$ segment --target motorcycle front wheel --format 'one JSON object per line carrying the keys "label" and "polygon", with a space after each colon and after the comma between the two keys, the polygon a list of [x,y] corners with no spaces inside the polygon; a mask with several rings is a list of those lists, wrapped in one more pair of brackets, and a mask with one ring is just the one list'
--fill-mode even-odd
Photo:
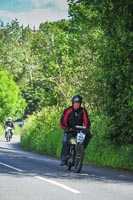
{"label": "motorcycle front wheel", "polygon": [[70,170],[71,170],[71,169],[74,165],[75,151],[75,149],[70,149],[70,155],[68,159],[67,160],[67,169]]}
{"label": "motorcycle front wheel", "polygon": [[72,164],[71,160],[69,159],[67,162],[67,169],[70,170],[71,170]]}
{"label": "motorcycle front wheel", "polygon": [[75,171],[76,173],[80,173],[80,172],[82,168],[84,157],[84,146],[81,144],[77,144],[76,150],[75,163]]}
{"label": "motorcycle front wheel", "polygon": [[9,142],[11,138],[11,134],[9,133],[7,133],[6,137],[6,141]]}

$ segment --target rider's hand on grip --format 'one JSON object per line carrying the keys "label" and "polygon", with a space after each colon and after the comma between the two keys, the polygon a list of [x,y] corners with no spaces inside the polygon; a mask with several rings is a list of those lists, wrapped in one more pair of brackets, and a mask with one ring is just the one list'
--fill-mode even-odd
{"label": "rider's hand on grip", "polygon": [[70,128],[69,127],[65,127],[64,130],[66,132],[70,132]]}
{"label": "rider's hand on grip", "polygon": [[75,127],[74,126],[72,127],[65,127],[64,130],[66,132],[70,132],[75,131]]}

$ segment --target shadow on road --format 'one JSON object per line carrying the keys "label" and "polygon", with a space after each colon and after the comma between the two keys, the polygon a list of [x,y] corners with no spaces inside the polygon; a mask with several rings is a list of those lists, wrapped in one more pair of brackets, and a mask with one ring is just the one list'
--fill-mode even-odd
{"label": "shadow on road", "polygon": [[[66,179],[85,180],[91,182],[96,180],[100,182],[112,182],[119,183],[117,182],[131,184],[133,183],[133,174],[132,172],[116,170],[112,169],[96,167],[97,166],[83,166],[81,173],[75,173],[73,168],[71,171],[68,171],[66,167],[61,167],[59,164],[60,161],[57,159],[42,155],[30,152],[23,151],[19,146],[19,142],[17,141],[13,142],[13,141],[6,146],[4,146],[0,145],[0,163],[6,163],[10,166],[12,166],[18,169],[20,169],[23,171],[18,171],[9,167],[6,167],[1,164],[0,165],[0,175],[11,175],[16,177],[19,178],[23,176],[25,177],[38,176],[44,176],[50,179],[50,178],[59,179]],[[0,140],[0,144],[5,142]]]}

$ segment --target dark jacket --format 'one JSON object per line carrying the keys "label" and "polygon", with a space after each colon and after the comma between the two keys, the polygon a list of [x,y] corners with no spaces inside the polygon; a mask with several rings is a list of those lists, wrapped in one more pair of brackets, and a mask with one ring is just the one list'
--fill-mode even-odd
{"label": "dark jacket", "polygon": [[81,106],[78,110],[74,110],[72,106],[71,106],[67,108],[66,108],[63,113],[60,120],[60,128],[63,128],[64,129],[68,127],[68,128],[72,128],[76,126],[76,125],[80,126],[84,126],[82,125],[86,126],[87,129],[89,129],[91,125],[88,115],[87,110],[82,107]]}
{"label": "dark jacket", "polygon": [[14,129],[15,129],[14,123],[11,121],[6,121],[4,127],[4,128],[9,127],[10,127]]}

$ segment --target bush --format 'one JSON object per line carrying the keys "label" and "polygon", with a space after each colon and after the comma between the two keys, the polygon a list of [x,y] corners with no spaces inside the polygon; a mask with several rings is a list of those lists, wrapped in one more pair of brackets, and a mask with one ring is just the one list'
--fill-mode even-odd
{"label": "bush", "polygon": [[[57,157],[59,158],[60,156],[62,141],[62,135],[63,131],[59,127],[59,121],[61,113],[58,108],[54,107],[55,108],[48,108],[37,114],[32,115],[26,120],[24,128],[21,135],[21,147],[28,150],[47,155]],[[108,128],[107,126],[108,118],[101,113],[100,115],[91,115],[92,126],[91,130],[95,133],[89,144],[86,150],[85,159],[84,164],[91,164],[100,166],[109,167],[120,169],[126,169],[133,170],[133,165],[131,157],[133,154],[133,147],[130,145],[121,146],[114,145],[108,140],[106,140],[106,133]]]}
{"label": "bush", "polygon": [[25,125],[21,136],[21,147],[43,154],[48,154],[52,156],[59,156],[59,152],[61,148],[61,129],[59,128],[59,124],[60,112],[55,108],[49,108],[45,109],[41,112],[37,114],[35,114],[31,117],[30,117],[25,121]]}

